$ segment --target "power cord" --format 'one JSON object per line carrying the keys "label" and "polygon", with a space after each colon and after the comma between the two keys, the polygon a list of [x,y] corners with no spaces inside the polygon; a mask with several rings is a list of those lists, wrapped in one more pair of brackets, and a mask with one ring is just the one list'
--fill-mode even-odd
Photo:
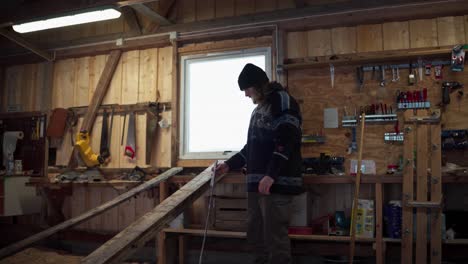
{"label": "power cord", "polygon": [[214,185],[216,173],[216,168],[218,163],[217,160],[214,164],[211,178],[210,185],[210,194],[208,204],[208,209],[207,216],[206,218],[204,231],[202,245],[200,252],[199,261],[200,262],[197,263],[202,264],[204,249],[205,244],[206,240],[210,214],[212,206],[212,202],[214,190]]}

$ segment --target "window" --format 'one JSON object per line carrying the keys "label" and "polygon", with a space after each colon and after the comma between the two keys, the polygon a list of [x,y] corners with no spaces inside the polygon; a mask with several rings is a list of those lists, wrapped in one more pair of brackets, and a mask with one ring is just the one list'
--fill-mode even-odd
{"label": "window", "polygon": [[251,113],[255,107],[251,100],[239,89],[237,81],[238,76],[245,64],[252,63],[264,69],[270,77],[271,69],[271,53],[270,48],[261,48],[213,54],[186,56],[182,56],[181,89],[181,130],[180,159],[225,159],[237,152],[245,145],[247,138],[247,132]]}

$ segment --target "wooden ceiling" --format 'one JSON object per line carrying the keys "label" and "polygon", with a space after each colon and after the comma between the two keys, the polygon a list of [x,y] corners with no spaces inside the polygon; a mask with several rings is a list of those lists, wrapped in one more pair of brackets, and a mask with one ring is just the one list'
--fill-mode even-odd
{"label": "wooden ceiling", "polygon": [[[286,30],[304,30],[314,28],[325,28],[392,21],[468,14],[468,0],[360,0],[230,0],[129,0],[125,1],[111,0],[69,0],[65,1],[45,0],[3,0],[0,9],[0,34],[6,37],[0,37],[0,65],[19,55],[30,54],[33,48],[44,54],[35,53],[43,58],[47,58],[47,51],[58,47],[79,45],[109,40],[174,31],[183,33],[235,25],[250,24],[275,24]],[[11,30],[11,25],[36,18],[50,17],[59,14],[109,5],[122,9],[123,17],[121,24],[111,30],[106,22],[96,22],[107,27],[105,32],[85,25],[75,26],[71,29],[54,29],[32,34],[19,35]],[[229,12],[229,8],[239,10],[245,5],[251,5],[255,5],[256,11],[245,14],[235,11],[226,16],[200,14],[211,8],[217,12]],[[195,12],[199,12],[195,19],[186,19]],[[64,38],[63,34],[74,35],[76,39]],[[260,5],[267,5],[270,7],[261,9]]]}

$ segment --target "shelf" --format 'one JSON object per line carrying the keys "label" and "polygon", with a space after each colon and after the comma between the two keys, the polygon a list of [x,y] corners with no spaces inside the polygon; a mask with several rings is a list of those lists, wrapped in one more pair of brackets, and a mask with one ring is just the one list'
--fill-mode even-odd
{"label": "shelf", "polygon": [[443,46],[439,47],[410,49],[388,51],[382,51],[359,53],[311,57],[300,59],[289,59],[286,64],[283,65],[283,69],[287,70],[311,68],[320,68],[327,67],[331,64],[335,66],[346,65],[352,65],[373,64],[385,62],[387,64],[392,61],[408,61],[412,59],[416,59],[423,57],[424,59],[440,57],[445,57],[449,58],[452,50],[454,46]]}
{"label": "shelf", "polygon": [[[397,115],[395,114],[382,114],[380,115],[366,115],[365,118],[365,122],[370,124],[375,123],[381,124],[384,123],[392,123],[396,121],[397,121]],[[355,127],[357,123],[355,119],[349,119],[345,117],[343,117],[342,124],[343,127]],[[360,121],[362,117],[360,115]]]}
{"label": "shelf", "polygon": [[[347,236],[339,236],[317,235],[303,235],[289,234],[290,239],[296,240],[315,241],[322,241],[345,242],[349,242],[351,237]],[[223,231],[213,230],[208,230],[206,235],[210,237],[233,238],[246,238],[246,232]],[[167,228],[162,230],[166,233],[179,234],[184,234],[196,236],[204,236],[204,229],[184,229],[186,228],[179,229]],[[356,237],[356,242],[375,242],[375,238],[362,238]]]}

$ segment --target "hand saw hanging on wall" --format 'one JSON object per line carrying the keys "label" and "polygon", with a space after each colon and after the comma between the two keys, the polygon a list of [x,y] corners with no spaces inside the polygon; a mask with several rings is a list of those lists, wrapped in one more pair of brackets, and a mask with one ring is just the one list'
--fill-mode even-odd
{"label": "hand saw hanging on wall", "polygon": [[131,112],[129,118],[127,134],[127,141],[125,149],[125,155],[133,159],[135,158],[136,150],[136,132],[135,113]]}

